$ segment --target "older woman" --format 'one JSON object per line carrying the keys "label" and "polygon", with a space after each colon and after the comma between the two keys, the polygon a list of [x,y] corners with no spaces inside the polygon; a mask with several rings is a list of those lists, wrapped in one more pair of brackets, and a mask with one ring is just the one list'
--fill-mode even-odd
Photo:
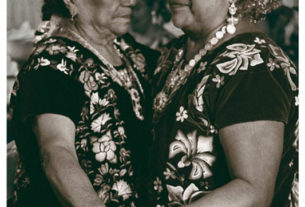
{"label": "older woman", "polygon": [[153,184],[156,206],[205,206],[214,207],[277,206],[292,206],[297,198],[291,191],[297,168],[297,134],[298,102],[296,69],[294,65],[278,46],[264,34],[260,30],[254,23],[265,14],[278,6],[278,1],[252,0],[176,0],[169,0],[173,22],[185,31],[186,35],[170,43],[164,53],[156,70],[154,109],[153,123],[155,140],[153,161],[155,173]]}
{"label": "older woman", "polygon": [[145,65],[151,65],[156,53],[138,44],[128,35],[123,38],[116,38],[126,33],[130,22],[131,8],[135,5],[135,0],[45,0],[43,8],[43,20],[52,20],[42,37],[42,40],[37,43],[27,63],[19,73],[11,100],[15,137],[20,158],[15,184],[15,206],[81,206],[142,206],[143,197],[141,193],[145,193],[141,186],[141,173],[145,173],[145,165],[147,157],[146,148],[149,143],[149,112],[152,106],[149,104],[148,81],[149,72]]}

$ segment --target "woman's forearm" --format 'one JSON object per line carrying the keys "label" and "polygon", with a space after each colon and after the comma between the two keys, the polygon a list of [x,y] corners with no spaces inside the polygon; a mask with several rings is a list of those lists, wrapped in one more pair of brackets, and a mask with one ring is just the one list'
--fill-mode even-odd
{"label": "woman's forearm", "polygon": [[222,187],[219,188],[206,195],[206,196],[186,206],[189,207],[259,207],[268,207],[270,204],[272,196],[268,195],[263,193],[265,192],[257,186],[254,186],[250,183],[244,180],[240,179],[235,179],[230,182]]}
{"label": "woman's forearm", "polygon": [[43,166],[46,176],[50,183],[54,191],[54,192],[62,206],[85,207],[83,206],[98,207],[105,207],[102,201],[94,190],[86,174],[81,168],[75,155],[68,150],[64,147],[57,146],[53,147],[50,146],[50,150],[44,150],[42,153],[43,162]]}

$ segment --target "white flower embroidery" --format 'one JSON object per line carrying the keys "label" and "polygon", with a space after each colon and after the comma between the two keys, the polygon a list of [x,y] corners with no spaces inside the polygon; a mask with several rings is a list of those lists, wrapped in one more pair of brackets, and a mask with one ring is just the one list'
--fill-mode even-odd
{"label": "white flower embroidery", "polygon": [[99,191],[98,192],[98,197],[102,199],[105,204],[109,199],[110,196],[109,195],[110,189],[111,191],[111,186],[107,185],[103,185]]}
{"label": "white flower embroidery", "polygon": [[[112,138],[110,131],[107,132],[107,133],[100,138],[96,140],[96,136],[91,138],[91,142],[93,142],[93,146],[92,150],[95,154],[95,159],[100,162],[102,162],[105,160],[107,160],[112,163],[117,163],[117,157],[114,152],[117,148]],[[96,141],[94,142],[95,139]]]}
{"label": "white flower embroidery", "polygon": [[162,183],[160,179],[159,178],[158,176],[154,181],[153,183],[154,185],[154,190],[160,193],[161,192],[163,191]]}
{"label": "white flower embroidery", "polygon": [[257,37],[256,38],[254,41],[256,43],[260,44],[264,44],[267,42],[263,39],[261,39]]}
{"label": "white flower embroidery", "polygon": [[203,112],[203,107],[204,103],[203,98],[203,94],[205,90],[207,81],[208,81],[209,75],[205,75],[207,76],[204,76],[199,84],[197,85],[195,93],[194,100],[195,106],[198,111]]}
{"label": "white flower embroidery", "polygon": [[107,121],[111,120],[111,118],[109,114],[108,113],[104,113],[96,119],[91,123],[91,129],[95,132],[99,132],[101,131],[101,127],[105,125]]}
{"label": "white flower embroidery", "polygon": [[228,51],[224,52],[222,56],[228,57],[233,59],[226,62],[217,64],[216,66],[219,70],[221,72],[225,74],[234,75],[239,70],[248,70],[249,64],[251,65],[249,66],[255,66],[263,63],[264,62],[260,55],[261,51],[255,48],[255,45],[248,45],[240,43],[239,43],[227,46]]}
{"label": "white flower embroidery", "polygon": [[92,114],[95,112],[95,108],[96,104],[98,106],[104,107],[108,105],[109,103],[109,102],[106,98],[100,99],[98,93],[99,92],[96,92],[92,93],[91,97],[90,110],[90,114]]}
{"label": "white flower embroidery", "polygon": [[102,84],[106,83],[105,82],[106,79],[107,81],[107,77],[104,73],[100,73],[96,72],[95,75],[96,80],[100,82]]}
{"label": "white flower embroidery", "polygon": [[212,172],[209,167],[212,166],[216,159],[214,155],[210,154],[213,150],[213,137],[211,136],[207,137],[203,136],[196,136],[197,131],[196,130],[186,136],[179,130],[178,131],[176,137],[175,136],[176,141],[172,142],[169,147],[169,159],[173,159],[176,155],[181,153],[185,155],[181,159],[177,164],[178,168],[183,168],[192,165],[192,169],[190,174],[189,179],[193,180],[197,180],[202,177],[207,178],[212,176]]}
{"label": "white flower embroidery", "polygon": [[271,58],[269,58],[269,63],[268,61],[267,65],[270,70],[271,71],[273,71],[276,67],[278,69],[281,67]]}
{"label": "white flower embroidery", "polygon": [[43,57],[37,59],[38,63],[34,68],[36,71],[39,67],[40,66],[46,66],[50,65],[50,61],[47,59]]}
{"label": "white flower embroidery", "polygon": [[131,196],[132,192],[131,188],[130,187],[126,181],[122,180],[119,181],[115,183],[114,184],[112,188],[112,190],[113,190],[117,191],[119,196],[122,196],[123,200],[125,200],[129,198]]}
{"label": "white flower embroidery", "polygon": [[51,46],[47,47],[46,52],[47,50],[49,54],[52,55],[56,55],[60,53],[60,52],[62,53],[66,52],[67,49],[64,47],[58,44],[52,44],[54,45],[49,45]]}
{"label": "white flower embroidery", "polygon": [[207,65],[207,61],[203,62],[201,62],[199,67],[197,71],[199,73],[205,70]]}
{"label": "white flower embroidery", "polygon": [[188,114],[187,109],[186,111],[182,105],[179,110],[176,114],[177,118],[176,117],[176,121],[184,122],[184,120],[188,118]]}
{"label": "white flower embroidery", "polygon": [[178,202],[183,205],[186,205],[192,202],[192,200],[196,197],[201,196],[207,192],[200,191],[196,185],[192,183],[185,189],[184,189],[180,186],[176,186],[166,185],[168,192],[168,198],[170,202]]}
{"label": "white flower embroidery", "polygon": [[38,58],[38,61],[41,66],[46,66],[50,65],[50,61],[49,60],[42,57],[43,58]]}
{"label": "white flower embroidery", "polygon": [[291,63],[289,59],[279,47],[274,46],[270,44],[269,43],[270,50],[271,48],[272,53],[276,59],[276,60],[284,71],[290,84],[292,90],[295,91],[297,90],[297,86],[296,85],[293,81],[291,77],[291,74],[296,75],[296,70]]}
{"label": "white flower embroidery", "polygon": [[124,128],[121,126],[118,127],[118,132],[121,138],[125,138],[128,136],[126,136]]}
{"label": "white flower embroidery", "polygon": [[77,49],[74,48],[76,47],[67,46],[68,50],[70,50],[66,53],[66,57],[74,61],[76,61],[77,57],[76,52],[80,51]]}
{"label": "white flower embroidery", "polygon": [[175,179],[176,177],[173,171],[172,171],[168,168],[165,169],[167,170],[162,173],[165,175],[165,179],[167,180],[171,178],[171,179]]}
{"label": "white flower embroidery", "polygon": [[68,74],[68,70],[66,66],[67,65],[66,60],[62,59],[61,61],[62,62],[57,65],[57,69],[65,73],[66,74]]}
{"label": "white flower embroidery", "polygon": [[219,76],[218,74],[215,76],[216,77],[211,80],[216,83],[216,87],[218,88],[222,85],[224,84],[224,76]]}

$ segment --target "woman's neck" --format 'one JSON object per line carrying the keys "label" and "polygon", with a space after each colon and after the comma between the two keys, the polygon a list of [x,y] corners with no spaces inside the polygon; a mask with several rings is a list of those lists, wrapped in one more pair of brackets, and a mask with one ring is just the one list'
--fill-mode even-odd
{"label": "woman's neck", "polygon": [[[95,28],[87,26],[85,27],[80,24],[75,23],[69,20],[68,19],[65,25],[65,28],[61,34],[58,34],[64,36],[71,38],[75,41],[81,43],[79,39],[80,38],[84,40],[86,42],[92,47],[110,63],[113,65],[118,66],[122,64],[121,58],[118,55],[114,46],[114,41],[116,37],[111,31],[107,29]],[[78,34],[77,36],[69,34],[72,33],[70,32]],[[91,48],[86,48],[89,49]]]}

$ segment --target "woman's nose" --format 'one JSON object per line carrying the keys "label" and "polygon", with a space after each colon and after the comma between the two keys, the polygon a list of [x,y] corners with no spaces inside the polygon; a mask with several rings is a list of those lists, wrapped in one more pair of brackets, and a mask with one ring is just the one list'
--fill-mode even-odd
{"label": "woman's nose", "polygon": [[121,0],[121,3],[123,6],[132,7],[136,5],[136,0]]}

